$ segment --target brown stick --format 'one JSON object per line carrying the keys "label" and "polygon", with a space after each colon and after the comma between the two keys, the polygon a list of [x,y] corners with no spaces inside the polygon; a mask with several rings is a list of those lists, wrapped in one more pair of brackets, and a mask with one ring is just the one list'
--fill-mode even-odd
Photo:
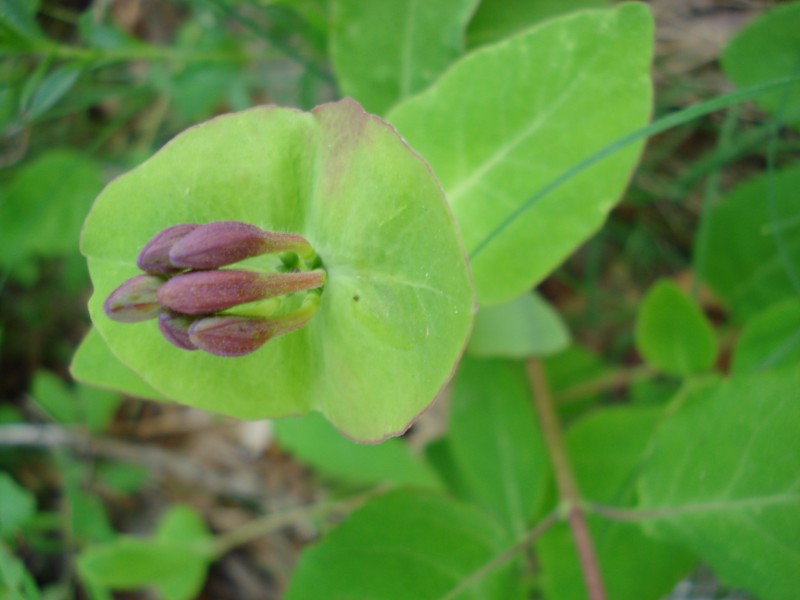
{"label": "brown stick", "polygon": [[581,498],[575,477],[565,447],[561,429],[543,368],[539,360],[531,359],[526,363],[527,372],[534,398],[534,402],[540,421],[544,438],[553,468],[561,502],[566,512],[567,518],[576,546],[588,594],[590,600],[606,600],[605,590],[596,555],[584,512],[581,506]]}

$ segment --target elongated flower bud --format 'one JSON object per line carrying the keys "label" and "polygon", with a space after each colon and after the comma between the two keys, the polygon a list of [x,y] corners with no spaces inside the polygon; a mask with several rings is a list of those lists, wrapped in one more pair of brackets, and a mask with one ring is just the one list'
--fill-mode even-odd
{"label": "elongated flower bud", "polygon": [[190,315],[210,314],[242,304],[305,290],[321,287],[325,281],[325,274],[321,270],[295,273],[260,273],[237,270],[221,270],[191,272],[178,275],[166,282],[158,291],[158,302],[163,306],[177,312]]}
{"label": "elongated flower bud", "polygon": [[274,335],[275,327],[268,319],[237,316],[214,316],[200,319],[189,328],[189,337],[195,346],[205,351],[218,356],[229,357],[241,356],[254,352],[270,339]]}
{"label": "elongated flower bud", "polygon": [[234,221],[221,221],[202,225],[175,243],[169,253],[169,259],[172,264],[188,269],[212,269],[233,264],[247,258],[275,252],[295,252],[303,256],[314,256],[313,250],[305,238],[297,234],[268,232],[253,225]]}
{"label": "elongated flower bud", "polygon": [[139,275],[125,281],[109,295],[104,304],[104,311],[108,317],[116,321],[132,323],[148,320],[156,317],[160,309],[157,294],[164,282],[162,278],[151,275]]}
{"label": "elongated flower bud", "polygon": [[169,257],[170,250],[176,242],[200,226],[199,225],[186,223],[173,226],[160,231],[147,242],[138,255],[137,264],[142,270],[152,274],[172,274],[183,269],[171,263]]}
{"label": "elongated flower bud", "polygon": [[189,328],[197,319],[169,311],[162,311],[158,318],[158,325],[161,332],[165,339],[177,347],[186,350],[197,350],[197,346],[191,341],[189,333]]}

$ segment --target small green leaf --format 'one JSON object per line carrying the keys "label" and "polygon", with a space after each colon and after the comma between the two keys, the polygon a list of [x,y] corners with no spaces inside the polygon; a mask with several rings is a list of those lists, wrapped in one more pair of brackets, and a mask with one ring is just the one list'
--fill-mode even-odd
{"label": "small green leaf", "polygon": [[387,117],[430,163],[443,185],[469,253],[481,306],[513,300],[543,279],[599,227],[624,190],[642,144],[632,145],[595,165],[534,204],[475,256],[474,251],[513,211],[570,168],[623,135],[646,124],[651,110],[650,60],[653,36],[652,15],[643,3],[627,3],[606,11],[584,11],[547,22],[498,44],[481,48],[458,61],[428,89],[396,106]]}
{"label": "small green leaf", "polygon": [[[662,412],[660,408],[613,407],[598,410],[579,420],[567,431],[566,444],[582,495],[596,502],[616,507],[630,507],[635,505],[635,477],[653,431]],[[609,599],[655,600],[665,597],[681,577],[685,576],[695,561],[693,556],[680,548],[648,538],[637,523],[614,522],[593,515],[588,518],[592,537]],[[555,600],[585,600],[587,596],[579,562],[569,527],[563,522],[546,533],[536,545],[543,570],[542,583],[547,599]]]}
{"label": "small green leaf", "polygon": [[[339,429],[358,441],[377,441],[405,430],[448,380],[463,349],[472,323],[474,304],[467,266],[457,231],[438,184],[428,168],[389,125],[365,112],[351,99],[321,106],[310,113],[270,106],[223,116],[184,132],[143,165],[111,183],[96,202],[86,222],[82,240],[95,290],[89,306],[92,320],[114,356],[164,396],[194,406],[243,418],[281,417],[319,410]],[[181,350],[164,341],[155,322],[128,325],[110,320],[102,310],[103,301],[121,282],[137,273],[136,254],[156,232],[178,223],[238,220],[269,230],[302,234],[318,252],[328,275],[319,310],[305,327],[269,342],[257,352],[234,359]]]}
{"label": "small green leaf", "polygon": [[[791,2],[783,6],[776,6],[749,24],[731,39],[721,56],[722,67],[727,76],[741,89],[800,73],[800,34],[800,2]],[[800,92],[796,87],[786,90],[781,90],[760,96],[756,102],[783,122],[792,124],[796,128],[800,128]]]}
{"label": "small green leaf", "polygon": [[543,501],[550,469],[539,426],[533,411],[533,405],[523,363],[510,361],[465,359],[461,363],[454,385],[450,428],[448,437],[453,458],[462,476],[479,502],[498,516],[514,535],[522,534]]}
{"label": "small green leaf", "polygon": [[75,84],[82,71],[81,67],[77,65],[67,65],[58,68],[47,74],[39,83],[29,100],[25,110],[27,120],[34,121],[43,115],[59,101]]}
{"label": "small green leaf", "polygon": [[441,487],[435,474],[419,457],[414,455],[406,443],[396,439],[387,440],[381,444],[369,446],[358,444],[344,437],[319,415],[311,414],[299,419],[284,419],[274,423],[277,439],[281,447],[322,474],[350,483],[363,484],[391,483],[398,485],[407,484],[426,487]]}
{"label": "small green leaf", "polygon": [[699,272],[721,298],[737,320],[743,321],[777,302],[797,296],[800,286],[800,237],[794,233],[800,209],[800,168],[794,168],[753,177],[726,195],[721,202],[710,210],[703,224],[706,229],[707,250],[702,263],[695,265]]}
{"label": "small green leaf", "polygon": [[121,397],[117,394],[85,387],[79,385],[72,388],[64,381],[50,372],[40,370],[35,374],[32,389],[33,396],[36,400],[55,421],[64,424],[84,424],[92,431],[101,431],[110,421],[122,401]]}
{"label": "small green leaf", "polygon": [[601,8],[609,6],[608,0],[482,0],[474,16],[470,22],[467,33],[467,43],[470,48],[500,41],[539,22],[578,10],[589,8]]}
{"label": "small green leaf", "polygon": [[[341,600],[357,598],[372,598],[384,600],[414,600],[440,599],[501,552],[506,544],[510,545],[498,527],[483,513],[435,494],[419,491],[395,491],[368,502],[320,542],[303,553],[285,596],[286,600],[321,598],[328,600]],[[506,598],[509,587],[508,572],[501,570],[486,577],[458,598]]]}
{"label": "small green leaf", "polygon": [[145,539],[126,537],[107,544],[91,546],[82,552],[78,560],[78,568],[81,576],[92,583],[116,590],[128,590],[150,587],[157,589],[165,600],[190,600],[196,597],[204,582],[211,557],[208,533],[200,517],[189,508],[177,506],[172,508],[159,525],[159,531],[155,539]]}
{"label": "small green leaf", "polygon": [[6,539],[15,534],[23,524],[35,514],[36,508],[36,501],[34,495],[19,484],[7,473],[0,473],[0,505],[2,509],[0,513],[0,539]]}
{"label": "small green leaf", "polygon": [[390,2],[365,2],[358,0],[334,0],[332,4],[333,16],[331,44],[331,56],[343,94],[352,96],[362,103],[368,111],[383,114],[397,102],[422,89],[434,80],[462,51],[465,28],[478,0],[394,0]]}
{"label": "small green leaf", "polygon": [[651,448],[651,456],[644,466],[639,486],[641,509],[655,514],[647,523],[649,530],[663,539],[685,545],[707,562],[722,580],[732,585],[744,587],[763,600],[791,600],[797,595],[797,575],[800,570],[800,438],[797,434],[800,413],[797,392],[800,387],[800,370],[793,368],[738,376],[682,397],[657,430]]}
{"label": "small green leaf", "polygon": [[748,321],[734,350],[731,369],[735,373],[744,373],[800,364],[800,301],[791,300],[771,307]]}
{"label": "small green leaf", "polygon": [[717,344],[713,329],[697,306],[673,283],[667,280],[661,280],[652,286],[644,298],[637,316],[636,331],[636,344],[640,353],[646,361],[655,367],[673,375],[685,376],[704,371],[712,366],[716,358]]}
{"label": "small green leaf", "polygon": [[28,42],[36,38],[44,37],[36,21],[35,16],[39,2],[30,0],[5,0],[0,6],[0,47],[8,48],[17,46],[21,42],[27,47]]}
{"label": "small green leaf", "polygon": [[483,307],[478,311],[468,347],[469,354],[481,357],[524,358],[532,356],[542,356],[559,352],[567,347],[570,341],[568,329],[557,312],[537,293],[522,295],[515,300],[499,305]]}

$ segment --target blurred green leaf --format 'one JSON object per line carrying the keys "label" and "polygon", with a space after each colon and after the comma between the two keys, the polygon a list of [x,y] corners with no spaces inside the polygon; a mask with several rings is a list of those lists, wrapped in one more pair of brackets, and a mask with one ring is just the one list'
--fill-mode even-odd
{"label": "blurred green leaf", "polygon": [[734,373],[744,373],[800,364],[800,301],[791,300],[776,305],[762,312],[748,321],[734,349],[731,368]]}
{"label": "blurred green leaf", "polygon": [[454,461],[478,502],[498,516],[510,532],[518,536],[524,532],[543,501],[550,471],[549,463],[535,414],[523,362],[464,358],[461,363],[454,383],[450,425],[448,438]]}
{"label": "blurred green leaf", "polygon": [[[596,502],[617,507],[630,507],[636,504],[635,484],[637,472],[663,409],[614,407],[598,410],[579,420],[567,432],[566,445],[582,495]],[[608,597],[621,600],[656,600],[666,597],[678,581],[689,572],[695,561],[692,555],[680,548],[647,537],[638,524],[607,520],[593,514],[588,520]],[[567,523],[559,523],[540,538],[536,546],[543,570],[542,583],[546,598],[554,600],[585,600],[588,596],[571,532]]]}
{"label": "blurred green leaf", "polygon": [[[375,598],[383,600],[432,600],[441,598],[502,551],[509,542],[497,525],[481,512],[438,495],[421,491],[398,490],[367,502],[319,543],[304,550],[285,596],[286,600]],[[487,576],[458,598],[494,598],[513,599],[507,593],[512,584],[507,570],[499,570]]]}
{"label": "blurred green leaf", "polygon": [[97,20],[99,11],[86,11],[78,18],[78,26],[81,36],[88,46],[98,49],[109,51],[134,48],[142,48],[147,45],[126,32],[113,22],[101,22]]}
{"label": "blurred green leaf", "polygon": [[467,32],[467,45],[471,48],[500,41],[537,23],[578,10],[589,8],[603,8],[609,5],[609,0],[482,0],[469,25]]}
{"label": "blurred green leaf", "polygon": [[530,207],[485,246],[481,245],[512,212],[573,166],[625,134],[639,128],[649,119],[651,103],[650,60],[653,36],[650,9],[640,3],[625,3],[612,10],[583,12],[546,22],[501,44],[481,48],[458,61],[427,90],[398,104],[387,117],[429,162],[443,186],[460,227],[469,254],[480,306],[513,300],[543,279],[600,226],[620,197],[638,157],[642,144],[632,145],[591,167]]}
{"label": "blurred green leaf", "polygon": [[800,404],[797,400],[800,383],[800,370],[793,368],[742,375],[679,397],[657,429],[652,443],[650,457],[643,467],[639,486],[640,508],[653,516],[644,523],[651,533],[671,542],[680,543],[699,555],[725,583],[745,588],[763,600],[792,600],[797,594],[797,575],[800,571],[800,440],[796,429],[800,421]]}
{"label": "blurred green leaf", "polygon": [[75,379],[88,385],[116,391],[140,398],[158,400],[164,400],[164,396],[155,390],[141,378],[126,367],[113,355],[95,328],[91,328],[77,349],[70,367],[70,372]]}
{"label": "blurred green leaf", "polygon": [[96,468],[97,475],[104,485],[120,493],[128,495],[139,491],[150,479],[150,474],[148,470],[142,466],[129,464],[115,463],[102,463]]}
{"label": "blurred green leaf", "polygon": [[795,167],[783,171],[755,176],[728,193],[721,202],[709,211],[703,223],[706,233],[706,250],[696,267],[704,278],[714,289],[737,320],[743,321],[782,300],[796,297],[800,291],[800,240],[797,232],[800,209],[800,168]]}
{"label": "blurred green leaf", "polygon": [[85,156],[69,150],[52,150],[20,168],[2,192],[0,199],[0,225],[4,234],[0,237],[0,266],[10,270],[12,276],[26,268],[35,268],[37,258],[78,254],[78,240],[83,221],[95,196],[102,189],[103,180],[99,169],[93,161]]}
{"label": "blurred green leaf", "polygon": [[703,314],[693,301],[684,294],[676,284],[668,280],[660,280],[649,289],[642,302],[637,316],[636,329],[636,346],[643,358],[650,364],[667,373],[679,376],[686,376],[707,370],[713,365],[717,354],[717,343],[713,329]]}
{"label": "blurred green leaf", "polygon": [[558,313],[537,293],[527,293],[512,301],[498,305],[482,307],[477,314],[467,351],[473,355],[481,357],[523,358],[553,354],[563,350],[569,345],[570,337],[566,326]]}
{"label": "blurred green leaf", "polygon": [[91,546],[81,553],[78,560],[78,570],[82,577],[96,584],[115,590],[128,590],[150,587],[156,588],[165,600],[190,600],[195,599],[205,580],[208,566],[212,559],[210,537],[200,517],[189,508],[181,506],[173,506],[160,522],[158,535],[151,539],[124,537],[107,544]]}
{"label": "blurred green leaf", "polygon": [[44,37],[36,21],[35,17],[39,4],[39,0],[4,0],[0,5],[0,49],[5,48],[29,47],[31,40]]}
{"label": "blurred green leaf", "polygon": [[331,55],[343,95],[353,96],[370,112],[382,114],[399,101],[426,87],[462,52],[465,26],[478,0],[439,0],[432,2],[413,0],[396,0],[389,2],[364,2],[360,0],[333,0],[333,13]]}
{"label": "blurred green leaf", "polygon": [[83,487],[86,481],[91,478],[87,466],[67,456],[61,456],[58,461],[58,467],[63,479],[66,498],[66,507],[70,534],[82,547],[86,544],[108,542],[115,538],[116,534],[111,525],[105,506],[99,497]]}
{"label": "blurred green leaf", "polygon": [[45,370],[38,370],[35,375],[32,386],[32,393],[37,402],[41,405],[54,420],[63,424],[84,424],[92,431],[101,431],[110,421],[120,404],[122,399],[118,394],[106,391],[89,388],[79,385],[72,387],[55,375]]}
{"label": "blurred green leaf", "polygon": [[[738,87],[745,88],[781,78],[800,74],[800,2],[790,2],[783,6],[776,6],[749,24],[731,39],[721,56],[722,69]],[[800,129],[800,89],[796,86],[760,96],[756,102],[783,122]]]}
{"label": "blurred green leaf", "polygon": [[42,78],[28,100],[27,105],[23,107],[26,121],[34,121],[40,118],[62,98],[67,94],[77,81],[83,70],[79,65],[66,65],[55,69]]}
{"label": "blurred green leaf", "polygon": [[345,437],[328,423],[321,415],[313,413],[300,418],[286,419],[274,422],[277,439],[282,448],[322,474],[347,482],[366,485],[381,483],[403,484],[434,488],[442,486],[434,472],[418,457],[414,455],[406,443],[398,439],[391,439],[376,445],[358,444]]}
{"label": "blurred green leaf", "polygon": [[41,595],[34,578],[27,570],[24,563],[12,554],[5,544],[0,544],[0,600],[39,600]]}
{"label": "blurred green leaf", "polygon": [[17,533],[20,527],[34,515],[36,510],[36,499],[32,493],[20,485],[7,473],[0,472],[0,509],[0,539],[7,539]]}

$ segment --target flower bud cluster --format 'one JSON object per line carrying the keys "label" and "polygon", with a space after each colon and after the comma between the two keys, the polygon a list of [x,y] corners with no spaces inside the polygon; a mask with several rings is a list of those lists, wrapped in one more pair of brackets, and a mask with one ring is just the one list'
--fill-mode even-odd
{"label": "flower bud cluster", "polygon": [[[270,339],[301,327],[309,321],[318,308],[321,289],[327,279],[315,251],[303,237],[297,234],[268,232],[250,224],[232,221],[222,221],[206,224],[179,224],[160,231],[141,249],[136,263],[145,273],[128,279],[109,295],[104,304],[105,314],[118,322],[133,323],[157,318],[161,334],[173,345],[186,350],[202,350],[220,356],[241,356],[255,351]],[[233,310],[248,304],[272,298],[280,299],[299,292],[306,293],[299,306],[291,311],[267,316],[240,314]],[[288,271],[264,272],[239,269],[221,269],[245,259],[271,253],[282,253],[283,264],[295,267]],[[300,270],[300,264],[312,270]]]}

